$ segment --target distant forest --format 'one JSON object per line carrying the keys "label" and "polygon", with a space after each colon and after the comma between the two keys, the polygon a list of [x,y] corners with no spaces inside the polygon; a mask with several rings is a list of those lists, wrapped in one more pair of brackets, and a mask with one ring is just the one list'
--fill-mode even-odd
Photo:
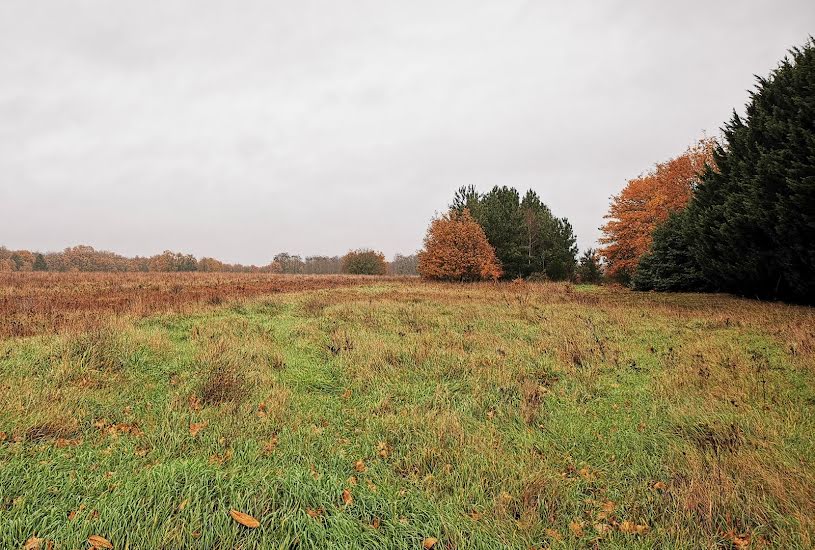
{"label": "distant forest", "polygon": [[409,255],[396,254],[390,262],[386,262],[383,254],[367,249],[351,251],[344,256],[311,256],[303,257],[284,252],[277,254],[269,264],[261,266],[225,263],[210,257],[197,258],[193,255],[170,251],[148,257],[135,256],[131,258],[108,251],[97,250],[87,244],[67,248],[61,252],[50,252],[44,253],[26,250],[11,250],[0,245],[0,272],[77,272],[263,272],[285,274],[337,274],[341,273],[411,275],[417,274],[417,258],[415,254]]}

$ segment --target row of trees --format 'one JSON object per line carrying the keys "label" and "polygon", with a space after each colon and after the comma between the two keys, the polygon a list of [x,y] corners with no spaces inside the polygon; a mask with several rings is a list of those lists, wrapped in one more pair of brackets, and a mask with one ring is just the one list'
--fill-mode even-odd
{"label": "row of trees", "polygon": [[473,186],[465,186],[456,192],[450,209],[460,213],[466,209],[483,230],[488,242],[494,249],[505,279],[537,275],[556,280],[571,279],[575,273],[577,248],[575,235],[572,226],[566,218],[556,218],[534,191],[528,190],[522,199],[517,189],[505,186],[497,187],[484,194],[478,193]]}
{"label": "row of trees", "polygon": [[417,256],[397,254],[391,262],[387,262],[381,253],[369,250],[350,251],[345,257],[309,256],[304,259],[299,256],[286,253],[277,254],[271,262],[264,266],[229,264],[210,257],[196,259],[193,255],[169,251],[149,257],[126,257],[112,252],[97,250],[85,244],[67,248],[61,252],[42,253],[25,250],[13,250],[0,246],[0,271],[42,271],[65,272],[69,271],[98,272],[261,272],[293,274],[328,274],[351,273],[417,275]]}
{"label": "row of trees", "polygon": [[[629,201],[627,189],[613,200],[602,253],[608,263],[608,272],[630,282],[635,289],[670,291],[721,291],[752,297],[815,304],[815,40],[811,39],[803,48],[792,50],[768,78],[759,78],[743,119],[735,113],[725,127],[721,144],[704,142],[684,155],[698,171],[689,178],[690,168],[680,176],[667,179],[666,190],[681,198],[671,204],[657,197],[658,209],[648,201]],[[652,178],[645,178],[642,196],[665,194],[662,187]],[[637,222],[643,216],[647,223]]]}
{"label": "row of trees", "polygon": [[[484,194],[478,193],[473,186],[464,186],[457,191],[448,212],[432,221],[426,237],[424,250],[420,253],[418,269],[422,276],[428,279],[466,281],[488,279],[529,277],[562,280],[575,278],[577,269],[577,253],[576,238],[568,219],[555,217],[534,191],[529,190],[522,198],[516,189],[504,186],[496,187]],[[581,263],[581,273],[594,282],[600,278],[599,258],[590,250]]]}

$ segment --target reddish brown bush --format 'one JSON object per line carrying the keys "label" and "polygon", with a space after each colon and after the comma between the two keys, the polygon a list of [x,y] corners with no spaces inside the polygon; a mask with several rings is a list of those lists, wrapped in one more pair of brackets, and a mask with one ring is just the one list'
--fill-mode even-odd
{"label": "reddish brown bush", "polygon": [[501,276],[502,271],[493,248],[489,243],[481,226],[473,219],[468,210],[464,209],[461,213],[454,211],[432,221],[424,242],[425,248],[419,255],[419,272],[422,277],[428,279],[455,281],[473,281],[487,279],[495,280]]}

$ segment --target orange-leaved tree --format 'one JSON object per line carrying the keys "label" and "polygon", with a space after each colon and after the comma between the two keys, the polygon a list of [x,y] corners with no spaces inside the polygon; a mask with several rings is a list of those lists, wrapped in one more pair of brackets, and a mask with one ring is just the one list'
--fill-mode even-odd
{"label": "orange-leaved tree", "polygon": [[424,249],[418,255],[418,271],[422,277],[428,279],[452,281],[472,281],[488,279],[495,280],[503,274],[493,248],[489,243],[483,229],[472,217],[466,208],[459,212],[454,210],[432,221],[424,241]]}
{"label": "orange-leaved tree", "polygon": [[641,256],[647,252],[651,244],[653,230],[668,218],[671,213],[683,209],[690,199],[700,174],[707,165],[713,166],[712,152],[716,141],[711,138],[705,138],[689,148],[680,156],[659,164],[650,172],[630,180],[620,194],[613,197],[606,219],[607,223],[601,227],[603,234],[600,241],[604,246],[597,252],[606,259],[606,272],[608,276],[626,281],[633,275]]}

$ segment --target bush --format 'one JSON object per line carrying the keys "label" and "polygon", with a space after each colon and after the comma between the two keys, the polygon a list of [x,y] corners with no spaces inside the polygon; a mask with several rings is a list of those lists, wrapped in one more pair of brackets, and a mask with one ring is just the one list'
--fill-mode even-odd
{"label": "bush", "polygon": [[384,275],[387,271],[387,265],[384,255],[380,252],[368,249],[361,249],[348,252],[342,259],[342,273],[368,275]]}
{"label": "bush", "polygon": [[464,209],[460,212],[453,210],[440,218],[433,219],[424,242],[425,248],[420,252],[418,269],[421,276],[427,279],[455,281],[473,281],[487,279],[496,280],[503,274],[493,247],[489,244],[483,229],[471,216],[468,210]]}

